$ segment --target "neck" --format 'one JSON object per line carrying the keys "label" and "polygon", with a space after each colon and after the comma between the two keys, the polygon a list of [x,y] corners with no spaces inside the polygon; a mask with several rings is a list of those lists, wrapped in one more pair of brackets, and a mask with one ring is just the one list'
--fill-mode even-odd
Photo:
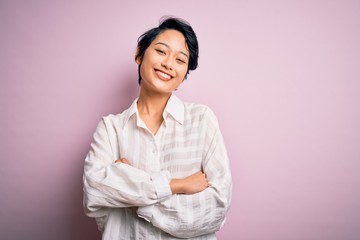
{"label": "neck", "polygon": [[144,91],[140,88],[140,92],[137,104],[140,115],[146,115],[162,117],[162,114],[164,110],[168,100],[170,98],[171,94],[172,93],[166,94],[151,93]]}

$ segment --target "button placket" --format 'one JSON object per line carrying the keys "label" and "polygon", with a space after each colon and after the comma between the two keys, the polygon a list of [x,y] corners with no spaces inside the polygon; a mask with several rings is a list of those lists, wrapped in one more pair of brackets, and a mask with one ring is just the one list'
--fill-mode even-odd
{"label": "button placket", "polygon": [[157,172],[160,171],[160,164],[158,154],[158,148],[156,139],[153,137],[152,136],[151,143],[151,148],[150,150],[152,157],[151,156],[152,162],[152,170]]}

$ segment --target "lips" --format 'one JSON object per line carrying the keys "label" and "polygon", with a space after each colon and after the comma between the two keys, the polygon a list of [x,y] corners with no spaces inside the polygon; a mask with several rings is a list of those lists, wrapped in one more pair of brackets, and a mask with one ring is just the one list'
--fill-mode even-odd
{"label": "lips", "polygon": [[174,77],[172,76],[171,75],[159,70],[155,70],[156,73],[159,78],[166,81],[169,80],[170,80]]}

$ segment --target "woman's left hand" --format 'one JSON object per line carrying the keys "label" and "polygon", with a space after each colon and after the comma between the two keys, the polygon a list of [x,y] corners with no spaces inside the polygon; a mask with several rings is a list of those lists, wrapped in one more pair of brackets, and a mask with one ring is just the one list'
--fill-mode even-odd
{"label": "woman's left hand", "polygon": [[130,165],[129,161],[125,158],[121,158],[117,160],[116,159],[115,163],[122,163]]}

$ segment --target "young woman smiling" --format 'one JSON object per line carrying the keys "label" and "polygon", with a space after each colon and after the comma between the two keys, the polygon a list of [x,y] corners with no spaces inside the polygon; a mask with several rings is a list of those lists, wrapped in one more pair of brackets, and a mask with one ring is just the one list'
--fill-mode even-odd
{"label": "young woman smiling", "polygon": [[103,233],[103,239],[175,239],[180,238],[203,239],[216,239],[215,233],[223,226],[231,199],[231,175],[228,157],[216,116],[206,105],[182,102],[173,93],[186,78],[190,70],[196,70],[198,63],[198,41],[192,28],[186,21],[176,18],[167,18],[161,22],[159,26],[146,32],[139,38],[135,60],[138,65],[140,92],[139,96],[128,109],[119,114],[106,116],[98,124],[90,150],[85,160],[84,173],[84,203],[85,211],[88,216],[96,218],[99,228]]}

